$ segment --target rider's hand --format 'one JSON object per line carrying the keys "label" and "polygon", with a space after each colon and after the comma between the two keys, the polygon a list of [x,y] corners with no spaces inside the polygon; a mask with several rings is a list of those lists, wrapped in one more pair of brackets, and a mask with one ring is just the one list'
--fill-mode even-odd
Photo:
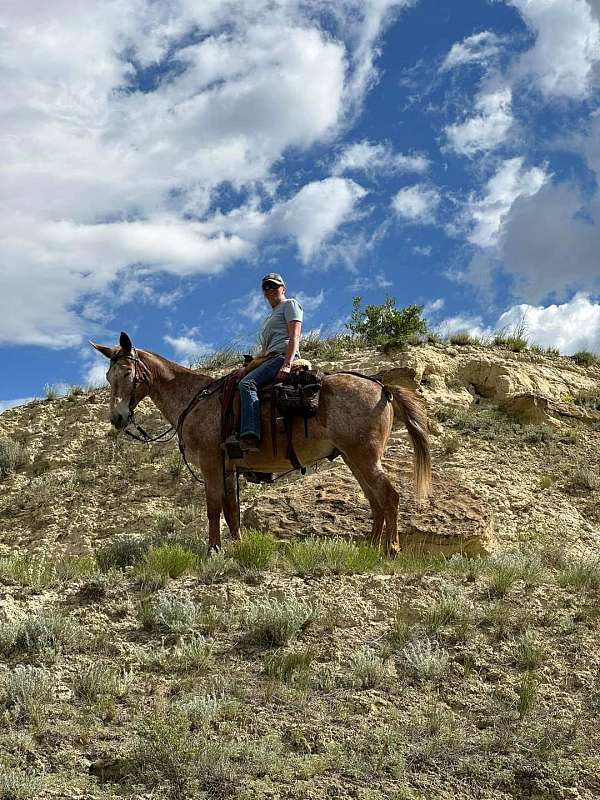
{"label": "rider's hand", "polygon": [[278,381],[284,381],[289,375],[291,371],[291,367],[290,366],[282,365],[282,366],[276,377],[277,382]]}

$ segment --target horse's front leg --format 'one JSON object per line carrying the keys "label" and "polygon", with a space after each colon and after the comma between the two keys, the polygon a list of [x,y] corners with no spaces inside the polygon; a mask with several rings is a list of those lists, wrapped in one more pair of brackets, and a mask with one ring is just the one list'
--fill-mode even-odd
{"label": "horse's front leg", "polygon": [[217,551],[221,550],[220,520],[223,503],[223,477],[220,469],[212,474],[205,472],[205,482],[206,500],[208,523],[208,539],[209,551]]}
{"label": "horse's front leg", "polygon": [[233,539],[241,539],[239,519],[239,499],[237,493],[237,486],[235,473],[228,473],[225,478],[224,484],[223,503],[223,510],[227,524]]}

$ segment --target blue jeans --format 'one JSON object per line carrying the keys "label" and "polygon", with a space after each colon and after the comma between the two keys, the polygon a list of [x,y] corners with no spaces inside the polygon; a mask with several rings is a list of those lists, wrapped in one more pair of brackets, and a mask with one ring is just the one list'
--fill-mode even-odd
{"label": "blue jeans", "polygon": [[260,429],[261,425],[260,404],[257,390],[273,382],[285,360],[284,355],[278,355],[269,359],[246,375],[239,383],[241,406],[240,436],[254,435],[260,440]]}

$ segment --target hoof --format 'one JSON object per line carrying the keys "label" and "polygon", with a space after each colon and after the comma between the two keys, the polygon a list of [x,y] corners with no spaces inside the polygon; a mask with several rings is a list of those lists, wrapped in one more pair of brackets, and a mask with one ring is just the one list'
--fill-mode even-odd
{"label": "hoof", "polygon": [[219,545],[215,544],[211,544],[208,548],[208,553],[209,557],[211,555],[220,553],[222,549],[220,543]]}

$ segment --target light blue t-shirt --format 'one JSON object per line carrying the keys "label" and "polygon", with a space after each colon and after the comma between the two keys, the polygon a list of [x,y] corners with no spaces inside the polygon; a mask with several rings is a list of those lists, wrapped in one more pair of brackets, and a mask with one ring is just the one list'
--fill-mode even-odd
{"label": "light blue t-shirt", "polygon": [[265,353],[275,353],[286,354],[289,341],[289,336],[287,324],[291,321],[303,321],[303,312],[302,307],[294,298],[288,298],[275,307],[263,323],[261,329],[260,338],[261,344]]}

